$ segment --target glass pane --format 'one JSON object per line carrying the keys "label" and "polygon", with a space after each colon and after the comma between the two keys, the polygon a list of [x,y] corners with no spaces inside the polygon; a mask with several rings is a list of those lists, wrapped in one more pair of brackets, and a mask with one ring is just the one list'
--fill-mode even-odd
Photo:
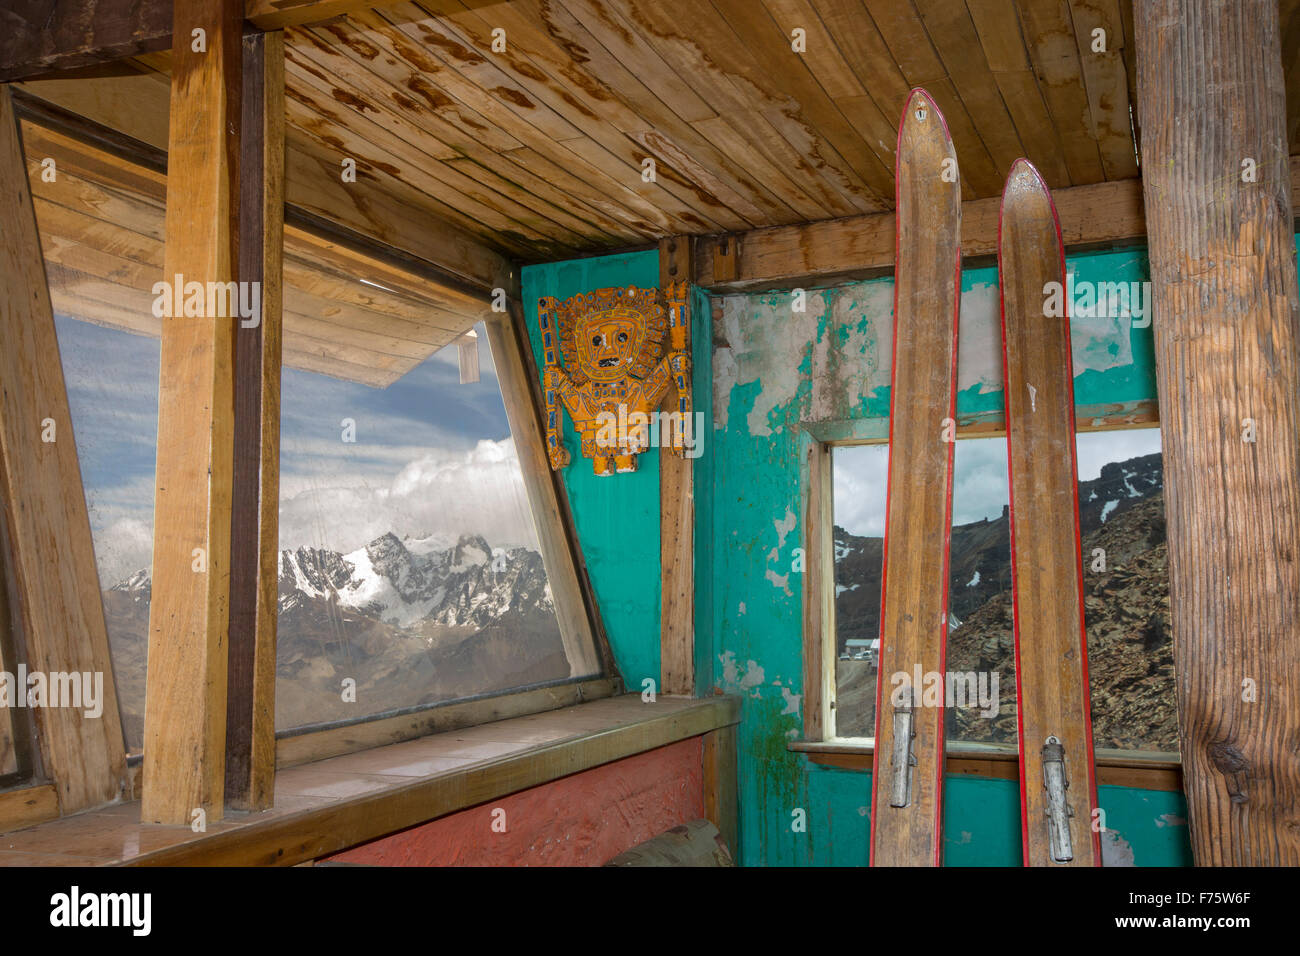
{"label": "glass pane", "polygon": [[[23,140],[91,528],[126,748],[129,754],[142,749],[151,576],[161,320],[153,314],[154,285],[162,279],[166,181],[162,173],[128,165],[93,146],[24,121]],[[94,90],[99,80],[68,80],[70,86]]]}
{"label": "glass pane", "polygon": [[[1081,434],[1077,437],[1080,511],[1094,739],[1097,747],[1177,753],[1177,718],[1173,672],[1159,429],[1150,428]],[[1005,438],[963,439],[956,445],[946,668],[956,683],[973,690],[965,705],[948,708],[946,723],[949,740],[1015,747],[1017,734],[1006,447]],[[862,445],[834,449],[834,517],[836,609],[836,689],[834,735],[847,738],[868,738],[873,735],[888,446]]]}
{"label": "glass pane", "polygon": [[1094,740],[1096,747],[1178,753],[1177,717],[1170,615],[1160,430],[1156,428],[1080,434],[1077,441],[1080,484],[1079,500],[1084,564],[1085,603]]}
{"label": "glass pane", "polygon": [[[56,326],[99,575],[115,681],[127,752],[138,753],[142,749],[151,582],[160,340],[87,322],[60,312],[56,303]],[[51,268],[51,286],[56,282]]]}
{"label": "glass pane", "polygon": [[833,514],[834,518],[836,667],[835,704],[832,714],[832,735],[843,738],[871,738],[874,734],[883,543],[888,465],[888,446],[884,444],[835,447],[833,451]]}
{"label": "glass pane", "polygon": [[1017,738],[1014,642],[1012,620],[1007,442],[1005,437],[959,440],[955,447],[953,522],[950,557],[949,626],[946,665],[955,693],[960,686],[966,706],[950,706],[944,716],[948,740],[1014,746]]}
{"label": "glass pane", "polygon": [[381,713],[575,677],[565,653],[495,369],[480,325],[465,347],[479,354],[479,381],[462,385],[457,344],[440,350],[387,388],[377,389],[308,372],[285,369],[283,378],[277,720],[278,730]]}

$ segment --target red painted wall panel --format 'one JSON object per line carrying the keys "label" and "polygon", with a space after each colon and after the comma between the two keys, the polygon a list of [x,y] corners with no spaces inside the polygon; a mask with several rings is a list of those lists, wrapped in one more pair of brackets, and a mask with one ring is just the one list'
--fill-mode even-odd
{"label": "red painted wall panel", "polygon": [[[704,816],[702,761],[702,738],[697,737],[586,771],[430,822],[336,854],[329,861],[388,866],[513,866],[517,865],[598,866],[638,844],[684,822]],[[493,831],[494,812],[497,808],[505,812],[505,832]]]}

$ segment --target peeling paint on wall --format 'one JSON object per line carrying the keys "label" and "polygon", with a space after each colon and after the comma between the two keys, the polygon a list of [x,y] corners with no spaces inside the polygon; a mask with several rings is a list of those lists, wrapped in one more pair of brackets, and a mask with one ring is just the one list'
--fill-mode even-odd
{"label": "peeling paint on wall", "polygon": [[1102,860],[1102,865],[1106,867],[1132,867],[1136,865],[1133,848],[1116,830],[1107,829],[1100,832],[1100,841]]}
{"label": "peeling paint on wall", "polygon": [[[742,862],[752,865],[865,864],[869,823],[858,811],[870,800],[870,774],[817,765],[785,746],[801,734],[802,674],[802,580],[789,561],[790,548],[807,546],[802,536],[797,426],[803,421],[885,419],[889,411],[893,281],[885,278],[808,292],[806,314],[791,313],[791,295],[772,293],[725,296],[714,302],[712,509],[708,533],[714,543],[712,585],[715,618],[699,632],[712,634],[723,672],[722,689],[737,692],[751,665],[789,680],[745,687],[739,750]],[[946,780],[945,855],[952,865],[1020,865],[1021,854],[1017,782],[961,777]],[[1076,399],[1081,405],[1155,400],[1150,329],[1134,328],[1127,318],[1072,323],[1076,362]],[[996,269],[964,272],[961,297],[958,410],[964,414],[1001,413],[1001,338]],[[1183,813],[1182,794],[1103,788],[1101,803],[1124,845],[1111,848],[1140,865],[1179,865],[1190,861],[1185,828],[1155,827],[1153,811]],[[1126,281],[1145,278],[1146,263],[1139,251],[1072,257],[1068,265],[1077,279]],[[806,835],[790,831],[791,808],[805,807],[810,827]]]}

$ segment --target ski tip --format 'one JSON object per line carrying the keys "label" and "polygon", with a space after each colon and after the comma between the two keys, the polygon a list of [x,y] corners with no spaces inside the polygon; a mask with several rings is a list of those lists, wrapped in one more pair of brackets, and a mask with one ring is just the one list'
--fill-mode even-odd
{"label": "ski tip", "polygon": [[1051,217],[1057,221],[1057,228],[1059,233],[1059,221],[1051,191],[1041,173],[1032,162],[1023,157],[1013,161],[1005,181],[1000,203],[1000,220],[1005,216],[1009,205],[1022,210],[1032,208],[1036,205],[1040,204],[1050,211]]}
{"label": "ski tip", "polygon": [[1004,192],[1014,186],[1020,188],[1030,187],[1039,189],[1050,194],[1050,191],[1040,172],[1032,162],[1026,158],[1022,157],[1014,161],[1009,170],[1004,186]]}
{"label": "ski tip", "polygon": [[927,124],[936,118],[945,140],[950,140],[946,119],[932,97],[924,88],[916,87],[911,89],[905,102],[899,127],[900,135],[905,126]]}
{"label": "ski tip", "polygon": [[1012,164],[1006,175],[1006,182],[1002,184],[1002,203],[1005,207],[1007,196],[1019,196],[1030,193],[1040,193],[1052,200],[1052,190],[1048,189],[1047,181],[1037,167],[1022,156]]}

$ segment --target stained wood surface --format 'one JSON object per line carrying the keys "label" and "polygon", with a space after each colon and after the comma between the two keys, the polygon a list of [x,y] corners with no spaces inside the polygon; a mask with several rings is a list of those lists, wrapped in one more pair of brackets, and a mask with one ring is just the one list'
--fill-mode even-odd
{"label": "stained wood surface", "polygon": [[738,860],[740,855],[737,783],[737,733],[734,726],[727,726],[704,735],[703,748],[704,799],[706,818],[716,826],[733,860]]}
{"label": "stained wood surface", "polygon": [[216,865],[290,865],[312,859],[583,770],[733,725],[739,720],[739,701],[732,696],[699,700],[660,697],[656,704],[644,704],[637,693],[346,755],[287,770],[277,776],[275,809],[209,824],[206,833],[195,833],[188,827],[163,827],[140,822],[139,804],[129,803],[48,823],[7,835],[0,851],[0,866],[41,864]]}
{"label": "stained wood surface", "polygon": [[[1278,4],[1254,0],[1227,5],[1197,0],[1181,3],[1139,0],[1136,7],[1145,200],[1149,222],[1153,328],[1163,435],[1170,587],[1180,739],[1193,854],[1197,865],[1300,865],[1300,753],[1295,742],[1300,736],[1300,460],[1300,337],[1291,181],[1287,174],[1284,66],[1294,69],[1294,56],[1284,56],[1283,22],[1293,41],[1297,27],[1292,3],[1287,20],[1279,22]],[[1255,182],[1242,181],[1244,158],[1256,160]]]}
{"label": "stained wood surface", "polygon": [[[1131,122],[1132,56],[1130,0],[722,0],[716,2],[615,0],[424,0],[420,3],[349,0],[248,0],[245,14],[261,28],[287,27],[291,198],[298,168],[327,184],[344,156],[358,159],[358,188],[332,190],[338,212],[408,240],[412,216],[435,216],[507,255],[533,262],[668,238],[835,219],[892,207],[896,108],[912,85],[925,84],[945,113],[966,170],[962,185],[966,199],[997,197],[1007,163],[1024,153],[1039,163],[1054,188],[1133,178],[1136,169]],[[137,61],[168,71],[167,57],[150,54]],[[656,182],[641,179],[644,159],[656,160]],[[1106,30],[1106,49],[1094,50],[1093,29]],[[505,49],[493,49],[494,30],[504,30]],[[380,204],[407,220],[386,223]],[[794,30],[803,30],[803,51],[794,50]]]}
{"label": "stained wood surface", "polygon": [[[894,743],[892,675],[902,672],[911,687],[917,667],[921,674],[943,673],[947,628],[947,591],[951,513],[953,442],[944,440],[945,419],[955,420],[961,205],[955,151],[940,111],[925,91],[915,90],[905,104],[898,146],[898,228],[890,424],[889,485],[885,536],[875,741],[877,753],[890,756]],[[942,842],[943,707],[921,706],[922,686],[916,686],[911,794],[907,807],[890,807],[892,766],[872,775],[872,866],[940,864]],[[945,161],[951,161],[954,181],[944,182]]]}
{"label": "stained wood surface", "polygon": [[[660,693],[692,696],[695,692],[694,524],[695,520],[693,470],[696,459],[680,456],[667,447],[657,450],[660,471],[661,609],[661,662]],[[690,237],[678,237],[660,243],[660,287],[666,292],[670,284],[687,282],[686,303],[688,337],[686,351],[689,358],[692,325],[691,304],[692,251]],[[662,411],[675,411],[678,407],[678,395],[674,385],[665,394]],[[694,442],[708,441],[706,436],[692,432]]]}
{"label": "stained wood surface", "polygon": [[68,69],[129,56],[144,51],[161,49],[170,44],[172,17],[171,0],[92,0],[73,4],[65,0],[22,0],[5,6],[0,33],[0,83],[54,69]]}
{"label": "stained wood surface", "polygon": [[32,786],[0,793],[0,833],[33,825],[59,817],[59,801],[55,786],[46,784]]}
{"label": "stained wood surface", "polygon": [[282,769],[331,757],[445,732],[547,711],[613,696],[621,692],[621,683],[615,678],[597,678],[589,680],[570,682],[485,698],[449,703],[408,714],[283,736],[277,739],[277,768]]}
{"label": "stained wood surface", "polygon": [[[57,786],[59,804],[68,813],[116,798],[124,770],[124,748],[91,533],[34,209],[11,95],[7,87],[0,90],[0,262],[0,383],[0,494],[5,512],[3,523],[10,550],[6,561],[16,597],[11,616],[21,630],[28,671],[97,673],[103,676],[103,715],[93,719],[76,707],[44,707],[33,711],[46,771]],[[43,441],[47,419],[53,423],[55,441]]]}
{"label": "stained wood surface", "polygon": [[[997,198],[1007,164],[1022,153],[1034,161],[1054,190],[1135,177],[1135,63],[1131,0],[728,0],[705,5],[689,0],[504,0],[487,4],[472,0],[247,0],[246,16],[262,29],[288,27],[289,197],[321,207],[412,252],[421,249],[420,228],[433,215],[465,234],[462,245],[440,236],[435,254],[479,258],[475,243],[530,262],[654,241],[660,238],[831,220],[890,208],[897,104],[912,85],[924,84],[944,111],[966,170],[962,187],[966,199]],[[166,0],[95,0],[92,19],[63,17],[59,29],[39,31],[40,15],[6,22],[13,63],[123,57],[136,40],[109,41],[108,23],[158,20]],[[1287,89],[1300,89],[1300,2],[1280,3]],[[136,79],[97,79],[94,98],[119,99],[123,123],[157,125],[140,100],[105,92],[117,84],[139,89]],[[1288,96],[1287,143],[1300,153],[1300,96]],[[344,188],[337,171],[344,156],[358,160],[359,181]],[[151,52],[130,62],[169,72],[168,56]],[[642,160],[657,163],[657,182],[642,181]],[[804,30],[805,52],[792,50],[794,29]],[[505,50],[492,49],[495,29],[505,30]]]}
{"label": "stained wood surface", "polygon": [[264,810],[272,805],[275,767],[275,698],[279,555],[280,386],[282,342],[283,188],[284,171],[283,36],[279,33],[245,35],[243,45],[238,276],[241,282],[260,283],[260,321],[254,327],[238,327],[235,333],[235,402],[226,749],[226,803],[237,810]]}
{"label": "stained wood surface", "polygon": [[[162,318],[153,561],[145,715],[143,820],[155,823],[188,824],[199,809],[214,823],[223,817],[227,695],[234,403],[234,331],[239,319],[212,317]],[[237,279],[242,3],[177,0],[168,169],[174,187],[167,192],[164,276],[184,275],[185,281],[226,282]],[[191,51],[190,30],[206,30],[207,52]]]}
{"label": "stained wood surface", "polygon": [[[1100,842],[1092,827],[1092,810],[1097,807],[1082,596],[1082,564],[1078,512],[1072,354],[1068,318],[1044,316],[1045,283],[1065,283],[1064,257],[1051,197],[1034,167],[1022,159],[1011,168],[1004,193],[999,258],[1009,462],[1015,640],[1024,860],[1027,866],[1100,866]],[[1052,862],[1041,749],[1050,735],[1064,746],[1073,859],[1067,864]]]}

